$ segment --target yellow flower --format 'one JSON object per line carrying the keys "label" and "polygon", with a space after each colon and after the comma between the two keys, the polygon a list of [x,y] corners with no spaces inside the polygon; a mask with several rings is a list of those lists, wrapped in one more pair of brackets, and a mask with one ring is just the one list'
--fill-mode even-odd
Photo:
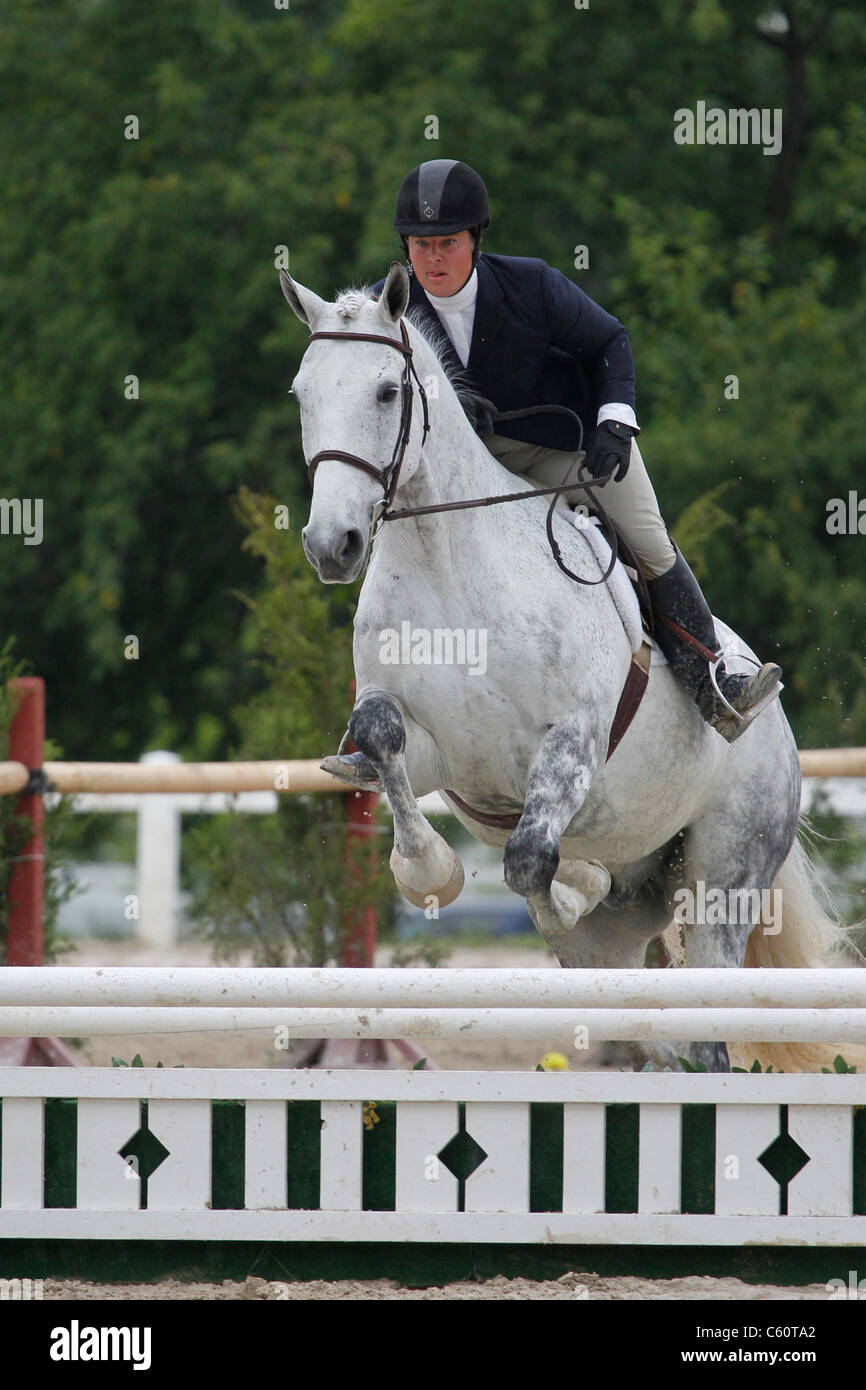
{"label": "yellow flower", "polygon": [[565,1071],[569,1070],[569,1063],[566,1057],[562,1054],[558,1052],[548,1052],[543,1057],[540,1064],[543,1070],[548,1071]]}
{"label": "yellow flower", "polygon": [[364,1102],[363,1111],[363,1122],[365,1129],[372,1130],[376,1124],[380,1122],[380,1117],[377,1112],[377,1103],[373,1101]]}

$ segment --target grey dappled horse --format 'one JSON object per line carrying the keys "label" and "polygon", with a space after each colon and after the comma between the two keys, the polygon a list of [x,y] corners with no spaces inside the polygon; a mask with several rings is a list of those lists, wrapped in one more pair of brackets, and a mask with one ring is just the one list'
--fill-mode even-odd
{"label": "grey dappled horse", "polygon": [[[809,862],[796,840],[801,776],[795,741],[778,699],[731,745],[706,724],[667,666],[653,664],[643,703],[610,761],[605,761],[611,724],[631,661],[631,646],[606,584],[578,588],[552,562],[545,534],[547,501],[536,497],[498,506],[420,515],[381,524],[370,553],[370,538],[384,506],[418,507],[522,490],[522,484],[491,456],[469,423],[433,343],[407,319],[408,277],[395,262],[378,300],[351,289],[329,304],[281,272],[282,287],[291,307],[314,334],[292,387],[301,407],[303,443],[315,487],[303,547],[324,583],[352,583],[366,570],[355,620],[354,654],[358,693],[348,730],[360,754],[324,763],[358,785],[381,783],[394,813],[392,868],[400,890],[415,904],[451,902],[463,884],[462,865],[417,806],[417,798],[435,790],[458,797],[452,808],[475,837],[504,851],[505,882],[525,899],[537,929],[565,967],[642,967],[650,940],[664,933],[673,963],[691,966],[820,965],[836,942],[839,931],[814,900]],[[384,659],[384,634],[402,633],[408,621],[413,632],[468,631],[486,634],[486,668]],[[730,1066],[723,1043],[629,1044],[635,1064],[673,1065],[679,1055],[718,1071]],[[597,578],[600,569],[580,531],[557,511],[554,534],[567,565],[582,576]],[[739,905],[727,920],[671,924],[684,892]],[[761,894],[780,889],[782,919],[761,922]],[[753,652],[716,618],[724,652]],[[467,807],[488,819],[520,816],[513,829],[474,820]],[[728,670],[750,669],[728,656]]]}

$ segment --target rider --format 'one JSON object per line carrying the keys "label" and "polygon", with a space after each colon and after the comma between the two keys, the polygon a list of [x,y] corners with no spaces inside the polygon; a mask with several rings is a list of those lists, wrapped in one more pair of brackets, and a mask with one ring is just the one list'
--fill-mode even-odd
{"label": "rider", "polygon": [[[563,275],[540,260],[480,253],[481,237],[490,220],[487,192],[480,175],[459,160],[435,159],[412,169],[399,190],[394,224],[410,262],[410,305],[447,333],[446,355],[472,388],[502,411],[553,403],[571,407],[582,418],[587,442],[583,467],[595,478],[606,476],[603,505],[643,566],[657,623],[655,635],[672,668],[706,720],[731,743],[781,690],[779,666],[767,662],[752,676],[730,675],[719,660],[711,680],[709,660],[685,640],[689,634],[714,653],[720,650],[712,616],[695,577],[668,533],[636,441],[633,352],[624,326]],[[576,479],[581,457],[575,454],[575,423],[559,413],[496,422],[492,431],[480,434],[487,448],[509,470],[545,487]]]}

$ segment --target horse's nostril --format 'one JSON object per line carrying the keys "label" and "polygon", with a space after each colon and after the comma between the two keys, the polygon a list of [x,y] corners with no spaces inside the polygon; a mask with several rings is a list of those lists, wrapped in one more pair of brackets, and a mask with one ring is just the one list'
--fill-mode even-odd
{"label": "horse's nostril", "polygon": [[363,535],[359,529],[351,529],[345,533],[342,544],[336,557],[341,565],[348,567],[357,560],[364,542]]}

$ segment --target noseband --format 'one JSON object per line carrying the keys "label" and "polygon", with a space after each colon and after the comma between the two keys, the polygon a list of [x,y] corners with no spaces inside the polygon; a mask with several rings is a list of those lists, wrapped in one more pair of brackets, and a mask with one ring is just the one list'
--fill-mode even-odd
{"label": "noseband", "polygon": [[411,431],[413,403],[412,376],[417,383],[423,410],[423,428],[422,447],[430,428],[426,392],[415,369],[412,350],[405,325],[401,318],[400,325],[402,343],[383,335],[331,331],[313,332],[309,340],[326,339],[363,341],[384,344],[402,353],[404,357],[404,369],[401,383],[402,397],[400,428],[390,463],[385,468],[380,468],[358,456],[341,450],[321,450],[308,462],[308,476],[312,486],[317,465],[324,459],[335,459],[345,462],[370,474],[383,486],[384,496],[381,505],[387,512],[395,494]]}

